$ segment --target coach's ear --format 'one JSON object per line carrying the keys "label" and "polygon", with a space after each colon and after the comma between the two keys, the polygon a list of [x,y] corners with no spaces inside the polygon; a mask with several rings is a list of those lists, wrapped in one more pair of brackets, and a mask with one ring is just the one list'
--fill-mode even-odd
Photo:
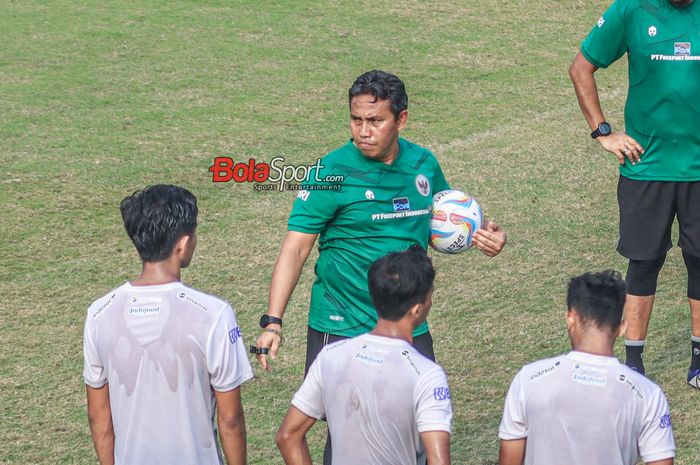
{"label": "coach's ear", "polygon": [[408,116],[408,112],[407,110],[403,110],[399,115],[397,119],[397,130],[400,131],[404,129],[406,125]]}

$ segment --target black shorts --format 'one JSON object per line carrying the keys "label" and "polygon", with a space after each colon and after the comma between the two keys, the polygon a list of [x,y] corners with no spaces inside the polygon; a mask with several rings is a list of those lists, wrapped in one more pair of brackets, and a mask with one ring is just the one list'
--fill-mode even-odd
{"label": "black shorts", "polygon": [[618,186],[618,201],[620,212],[620,237],[617,249],[620,254],[629,259],[638,260],[650,260],[664,256],[672,246],[671,231],[674,218],[678,218],[680,232],[678,245],[683,250],[693,255],[700,256],[700,181],[693,182],[638,181],[620,176]]}
{"label": "black shorts", "polygon": [[[313,362],[325,345],[341,340],[348,339],[348,337],[336,335],[320,332],[308,326],[307,337],[307,347],[305,371],[305,377]],[[413,338],[413,347],[420,353],[435,362],[433,347],[433,341],[429,331],[426,333]]]}

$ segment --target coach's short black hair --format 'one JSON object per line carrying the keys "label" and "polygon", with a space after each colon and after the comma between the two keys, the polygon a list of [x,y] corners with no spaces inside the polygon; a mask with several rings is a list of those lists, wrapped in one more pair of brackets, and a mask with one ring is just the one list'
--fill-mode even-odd
{"label": "coach's short black hair", "polygon": [[613,330],[617,329],[621,323],[626,296],[626,285],[619,272],[612,270],[607,270],[596,273],[588,273],[572,278],[569,283],[567,297],[567,305],[569,309],[575,309],[584,322],[591,321],[601,329],[607,327]]}
{"label": "coach's short black hair", "polygon": [[136,192],[122,200],[120,208],[126,231],[144,262],[156,262],[161,261],[169,257],[173,250],[176,242],[183,236],[193,234],[196,230],[198,209],[195,196],[187,190],[181,187],[170,185],[155,185]]}
{"label": "coach's short black hair", "polygon": [[349,90],[349,104],[354,97],[365,94],[370,94],[381,100],[389,100],[391,104],[391,110],[397,120],[401,112],[407,109],[408,105],[408,97],[405,88],[404,83],[395,75],[378,70],[373,70],[360,75],[355,81]]}
{"label": "coach's short black hair", "polygon": [[404,317],[408,310],[415,304],[425,302],[428,294],[432,288],[435,272],[432,263],[425,250],[416,245],[405,251],[391,253],[374,262],[368,273],[368,285],[371,298],[379,317],[391,321],[397,321]]}
{"label": "coach's short black hair", "polygon": [[677,8],[683,8],[687,7],[692,4],[694,0],[669,0],[669,3],[673,6]]}

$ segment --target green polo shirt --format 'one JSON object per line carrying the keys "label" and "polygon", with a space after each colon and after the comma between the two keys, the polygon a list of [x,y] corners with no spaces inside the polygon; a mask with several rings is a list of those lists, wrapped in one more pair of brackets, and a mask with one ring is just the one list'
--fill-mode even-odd
{"label": "green polo shirt", "polygon": [[[316,278],[313,284],[309,315],[309,326],[317,331],[351,337],[370,331],[376,326],[377,316],[369,295],[366,273],[373,262],[390,252],[405,250],[415,244],[427,248],[433,194],[449,188],[436,158],[430,151],[399,137],[399,154],[391,165],[365,158],[351,141],[324,157],[317,178],[323,180],[330,176],[342,176],[343,181],[313,182],[309,189],[299,192],[291,212],[288,224],[288,230],[319,235],[319,258],[315,267]],[[427,323],[417,328],[413,335],[425,334],[428,330]],[[321,190],[334,184],[339,185],[340,190]]]}
{"label": "green polo shirt", "polygon": [[621,175],[635,180],[658,181],[700,181],[700,0],[685,8],[674,8],[665,0],[616,0],[601,17],[581,46],[581,52],[589,62],[604,69],[627,52],[629,63],[629,90],[625,110],[625,128],[627,133],[638,141],[645,149],[640,162],[635,165],[627,162],[619,168]]}

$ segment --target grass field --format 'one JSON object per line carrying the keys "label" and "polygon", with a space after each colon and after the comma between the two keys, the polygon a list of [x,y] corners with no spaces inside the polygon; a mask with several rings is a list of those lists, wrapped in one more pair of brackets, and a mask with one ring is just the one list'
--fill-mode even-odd
{"label": "grass field", "polygon": [[[208,168],[215,156],[311,163],[349,138],[346,90],[360,72],[377,67],[400,75],[408,85],[410,117],[404,136],[435,151],[451,184],[478,196],[488,215],[506,227],[510,240],[503,254],[491,260],[474,251],[458,257],[433,254],[438,273],[431,321],[438,359],[449,375],[455,412],[452,447],[455,464],[493,465],[497,458],[497,430],[505,393],[515,371],[526,362],[568,350],[563,316],[566,279],[583,271],[626,267],[617,252],[616,160],[591,141],[566,72],[581,40],[607,5],[609,0],[520,0],[297,2],[212,1],[74,2],[2,1],[0,56],[0,235],[0,464],[96,463],[87,425],[82,374],[82,324],[89,302],[139,273],[140,263],[122,228],[117,204],[125,195],[145,185],[163,182],[185,185],[198,196],[200,208],[199,246],[192,267],[184,272],[183,281],[233,302],[247,343],[255,340],[258,316],[266,309],[269,281],[294,193],[254,192],[249,184],[213,184]],[[650,377],[662,386],[670,399],[680,465],[700,464],[700,431],[695,421],[699,394],[688,389],[684,379],[689,359],[689,319],[685,294],[685,273],[678,249],[672,250],[662,274],[645,357]],[[272,437],[303,374],[306,309],[314,268],[307,266],[285,317],[286,342],[271,374],[262,372],[243,389],[251,464],[281,464]],[[598,75],[603,106],[614,127],[621,127],[627,70],[623,61]],[[316,428],[310,442],[317,458],[322,444],[322,428]]]}

